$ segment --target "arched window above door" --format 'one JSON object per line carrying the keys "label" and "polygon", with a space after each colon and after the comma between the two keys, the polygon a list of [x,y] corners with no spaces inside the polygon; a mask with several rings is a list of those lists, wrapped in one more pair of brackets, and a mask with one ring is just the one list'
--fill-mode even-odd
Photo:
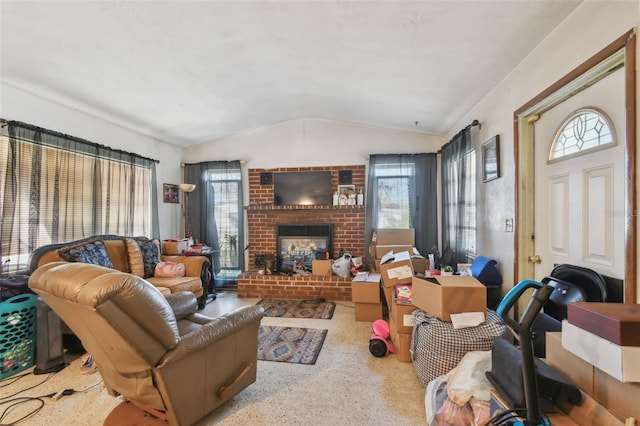
{"label": "arched window above door", "polygon": [[587,153],[596,150],[616,145],[615,131],[609,119],[605,113],[595,108],[584,108],[574,112],[564,120],[555,135],[549,154],[548,162],[552,162],[569,157],[573,157]]}

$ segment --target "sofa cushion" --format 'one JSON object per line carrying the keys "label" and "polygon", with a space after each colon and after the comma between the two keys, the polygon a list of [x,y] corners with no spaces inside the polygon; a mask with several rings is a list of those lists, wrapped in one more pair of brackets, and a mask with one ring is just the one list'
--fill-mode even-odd
{"label": "sofa cushion", "polygon": [[104,245],[101,241],[91,241],[76,245],[61,248],[57,251],[61,258],[70,262],[79,262],[98,265],[113,269],[114,267],[108,255]]}
{"label": "sofa cushion", "polygon": [[130,271],[133,274],[144,278],[145,274],[144,264],[142,252],[138,243],[138,242],[130,238],[125,238],[128,256],[128,260]]}
{"label": "sofa cushion", "polygon": [[200,278],[196,277],[184,277],[174,278],[152,277],[147,280],[158,288],[169,288],[173,294],[179,291],[189,291],[195,294],[202,293],[202,283]]}
{"label": "sofa cushion", "polygon": [[155,269],[156,265],[160,262],[158,245],[152,240],[145,238],[141,237],[133,238],[138,244],[140,248],[142,254],[142,258],[144,267],[144,274],[143,278],[149,278],[154,276]]}

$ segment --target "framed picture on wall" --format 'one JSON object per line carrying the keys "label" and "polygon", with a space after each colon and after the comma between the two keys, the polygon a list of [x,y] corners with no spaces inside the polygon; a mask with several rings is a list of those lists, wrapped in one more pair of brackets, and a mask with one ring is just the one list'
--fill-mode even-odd
{"label": "framed picture on wall", "polygon": [[482,144],[481,150],[482,154],[482,164],[483,182],[487,182],[496,179],[500,177],[500,159],[499,136],[498,134],[486,142]]}
{"label": "framed picture on wall", "polygon": [[171,184],[163,183],[163,203],[179,203],[179,186],[176,184]]}
{"label": "framed picture on wall", "polygon": [[355,200],[356,194],[355,189],[355,185],[338,185],[338,193],[339,197],[338,204],[341,205],[355,204]]}

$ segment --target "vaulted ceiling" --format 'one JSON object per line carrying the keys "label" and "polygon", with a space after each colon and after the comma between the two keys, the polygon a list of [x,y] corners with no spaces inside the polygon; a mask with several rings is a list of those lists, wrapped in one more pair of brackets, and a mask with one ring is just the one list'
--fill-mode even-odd
{"label": "vaulted ceiling", "polygon": [[444,135],[562,21],[581,1],[566,0],[382,1],[0,1],[0,72],[3,83],[178,146],[186,146],[295,119],[318,118]]}

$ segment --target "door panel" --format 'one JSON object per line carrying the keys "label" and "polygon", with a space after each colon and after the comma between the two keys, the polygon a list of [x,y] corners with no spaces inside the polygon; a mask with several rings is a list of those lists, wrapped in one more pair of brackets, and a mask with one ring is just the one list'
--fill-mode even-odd
{"label": "door panel", "polygon": [[[618,70],[595,84],[545,112],[535,124],[535,249],[542,262],[535,267],[535,277],[539,280],[550,273],[556,263],[570,263],[592,269],[602,274],[618,278],[624,278],[624,193],[625,83],[623,70]],[[608,115],[615,132],[616,146],[548,163],[549,152],[555,134],[559,127],[572,112],[585,107],[595,107]]]}

